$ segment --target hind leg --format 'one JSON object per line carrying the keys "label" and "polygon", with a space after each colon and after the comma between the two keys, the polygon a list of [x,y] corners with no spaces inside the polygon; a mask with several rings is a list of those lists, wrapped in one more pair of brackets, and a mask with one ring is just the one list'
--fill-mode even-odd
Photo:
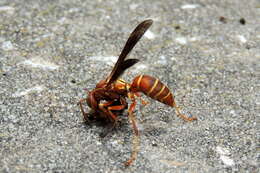
{"label": "hind leg", "polygon": [[175,101],[173,99],[173,106],[175,109],[175,111],[178,117],[179,117],[186,121],[192,121],[197,120],[197,117],[193,117],[195,116],[191,117],[187,116],[188,115],[183,114],[180,112],[180,108],[176,105]]}

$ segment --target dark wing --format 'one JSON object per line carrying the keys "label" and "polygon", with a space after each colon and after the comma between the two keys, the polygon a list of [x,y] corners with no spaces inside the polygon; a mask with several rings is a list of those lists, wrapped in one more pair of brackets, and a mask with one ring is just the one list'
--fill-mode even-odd
{"label": "dark wing", "polygon": [[131,34],[128,39],[117,61],[111,73],[108,77],[106,82],[107,86],[114,82],[125,70],[133,65],[139,61],[136,59],[132,59],[124,60],[136,44],[144,34],[151,25],[152,25],[153,21],[150,19],[148,20],[146,20],[139,24]]}

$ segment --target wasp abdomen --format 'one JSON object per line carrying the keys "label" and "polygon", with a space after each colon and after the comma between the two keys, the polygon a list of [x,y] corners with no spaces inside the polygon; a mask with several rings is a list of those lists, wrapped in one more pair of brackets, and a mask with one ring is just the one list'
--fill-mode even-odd
{"label": "wasp abdomen", "polygon": [[174,107],[175,105],[172,94],[166,85],[163,84],[160,80],[150,76],[146,75],[141,75],[136,77],[135,77],[132,83],[130,90],[134,91],[135,92],[142,92],[148,96],[154,99],[167,105],[172,106]]}

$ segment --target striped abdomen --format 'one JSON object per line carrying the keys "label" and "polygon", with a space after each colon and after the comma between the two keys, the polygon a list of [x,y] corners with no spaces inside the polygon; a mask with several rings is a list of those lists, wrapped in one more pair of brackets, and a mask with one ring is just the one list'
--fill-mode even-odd
{"label": "striped abdomen", "polygon": [[167,105],[175,107],[175,104],[172,93],[170,91],[164,84],[157,79],[153,77],[146,75],[141,75],[136,77],[135,77],[132,83],[130,90],[134,92],[142,92],[148,96],[154,99]]}

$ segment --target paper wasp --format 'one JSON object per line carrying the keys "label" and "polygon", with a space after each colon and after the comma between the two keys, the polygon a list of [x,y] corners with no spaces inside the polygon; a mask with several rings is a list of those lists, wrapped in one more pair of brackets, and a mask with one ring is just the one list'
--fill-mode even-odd
{"label": "paper wasp", "polygon": [[[175,102],[173,95],[170,91],[167,86],[163,84],[160,80],[150,76],[146,75],[139,75],[133,79],[132,83],[128,83],[123,80],[119,79],[125,70],[137,63],[140,60],[136,59],[125,59],[129,53],[144,34],[152,24],[154,22],[151,20],[146,20],[141,22],[130,35],[115,65],[112,71],[106,79],[100,81],[92,91],[88,92],[88,97],[80,100],[79,104],[85,121],[87,121],[91,118],[103,119],[107,120],[116,124],[118,120],[118,112],[128,109],[128,117],[132,125],[135,136],[132,154],[129,160],[124,164],[128,166],[136,159],[138,150],[139,140],[139,132],[136,124],[135,115],[133,114],[136,104],[136,97],[140,97],[140,92],[160,102],[175,108],[177,116],[178,116],[187,121],[191,121],[196,120],[196,117],[189,117],[181,113]],[[88,106],[92,109],[92,113],[86,113],[83,108],[83,102],[87,102]],[[126,98],[132,100],[129,107]]]}

